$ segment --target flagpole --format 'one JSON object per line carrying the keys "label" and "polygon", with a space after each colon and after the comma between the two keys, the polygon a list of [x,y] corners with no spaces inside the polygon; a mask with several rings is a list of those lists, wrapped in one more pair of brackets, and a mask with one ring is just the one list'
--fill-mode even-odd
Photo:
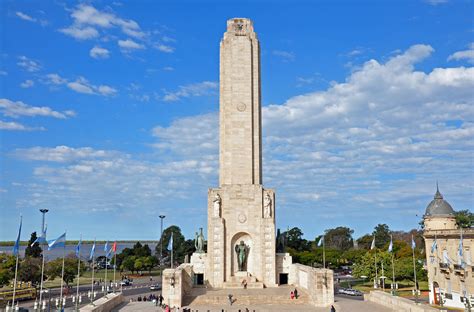
{"label": "flagpole", "polygon": [[392,251],[392,276],[393,288],[392,295],[395,295],[395,289],[396,287],[395,278],[394,261],[394,254]]}
{"label": "flagpole", "polygon": [[43,284],[44,272],[45,254],[46,250],[44,248],[44,240],[42,243],[43,248],[42,253],[42,258],[41,275],[40,289],[39,304],[39,310],[41,310],[42,295],[43,289]]}
{"label": "flagpole", "polygon": [[16,294],[17,276],[18,267],[19,257],[19,251],[20,247],[19,243],[21,234],[22,220],[22,215],[20,215],[20,226],[18,235],[17,240],[15,244],[14,250],[15,252],[15,247],[17,248],[16,251],[16,263],[15,268],[14,285],[12,301],[12,307],[14,311],[15,309],[15,298]]}
{"label": "flagpole", "polygon": [[324,236],[322,237],[323,241],[322,244],[323,242],[323,266],[324,270],[326,268],[325,257],[325,241]]}
{"label": "flagpole", "polygon": [[413,234],[412,237],[412,247],[413,265],[414,274],[415,290],[415,302],[417,305],[418,301],[418,295],[417,278],[416,274],[415,257],[415,249],[413,245]]}
{"label": "flagpole", "polygon": [[66,242],[64,242],[63,253],[62,266],[61,281],[60,298],[60,305],[59,305],[62,311],[63,305],[62,306],[63,291],[64,273],[65,259],[65,252]]}
{"label": "flagpole", "polygon": [[381,263],[382,273],[382,283],[383,293],[385,290],[385,283],[384,268],[384,264],[383,259]]}
{"label": "flagpole", "polygon": [[173,241],[173,232],[171,232],[171,262],[170,264],[172,269],[173,267],[173,246],[174,242]]}
{"label": "flagpole", "polygon": [[[77,279],[76,296],[76,311],[78,311],[79,301],[79,293],[80,275],[80,254],[81,250],[79,245],[78,256],[77,254],[78,260],[78,268]],[[82,242],[82,235],[81,233],[79,244]]]}
{"label": "flagpole", "polygon": [[378,285],[378,275],[377,260],[376,253],[377,255],[376,249],[374,246],[375,254],[375,258],[374,262],[375,268],[375,283],[374,285],[376,289]]}
{"label": "flagpole", "polygon": [[[107,298],[107,271],[108,263],[107,265],[108,259],[107,251],[106,249],[108,248],[105,248],[105,272],[104,283],[105,281],[104,286],[104,297]],[[107,244],[106,245],[107,247]]]}
{"label": "flagpole", "polygon": [[115,294],[116,286],[116,242],[114,242],[115,247],[114,248],[114,267],[113,280],[114,284],[113,289]]}
{"label": "flagpole", "polygon": [[91,292],[91,304],[94,305],[93,301],[94,297],[94,269],[95,251],[95,245],[96,239],[94,239],[94,244],[93,246],[94,250],[90,252],[92,252],[92,275]]}

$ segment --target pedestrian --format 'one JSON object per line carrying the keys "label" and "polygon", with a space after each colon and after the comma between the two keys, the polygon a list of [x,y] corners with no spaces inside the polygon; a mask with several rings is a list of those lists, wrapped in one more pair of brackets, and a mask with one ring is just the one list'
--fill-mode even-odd
{"label": "pedestrian", "polygon": [[330,312],[336,312],[336,310],[334,306],[332,305],[331,304],[331,308]]}
{"label": "pedestrian", "polygon": [[161,294],[160,292],[159,299],[159,303],[161,307],[162,305],[162,301],[163,303],[164,298]]}
{"label": "pedestrian", "polygon": [[290,298],[293,299],[294,299],[294,293],[292,290],[290,293]]}
{"label": "pedestrian", "polygon": [[295,299],[298,299],[298,292],[296,288],[295,287],[294,292]]}
{"label": "pedestrian", "polygon": [[232,296],[233,298],[232,294],[229,294],[228,297],[229,303],[232,307],[233,301]]}

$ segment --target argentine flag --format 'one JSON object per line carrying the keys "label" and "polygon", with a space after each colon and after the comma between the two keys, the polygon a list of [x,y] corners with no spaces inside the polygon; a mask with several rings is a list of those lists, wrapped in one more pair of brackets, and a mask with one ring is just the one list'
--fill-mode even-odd
{"label": "argentine flag", "polygon": [[373,250],[375,247],[375,235],[372,241],[370,249]]}
{"label": "argentine flag", "polygon": [[80,251],[82,240],[82,235],[75,249],[75,253],[77,258],[81,257],[80,256]]}
{"label": "argentine flag", "polygon": [[31,244],[31,248],[35,243],[43,244],[46,244],[47,242],[46,238],[47,226],[46,226],[44,231],[40,237],[36,237],[38,238]]}
{"label": "argentine flag", "polygon": [[463,240],[462,233],[461,231],[461,236],[458,249],[458,264],[464,267],[463,250]]}
{"label": "argentine flag", "polygon": [[391,240],[388,248],[388,252],[390,252],[391,253],[393,249],[393,244],[392,237],[391,235]]}
{"label": "argentine flag", "polygon": [[413,236],[412,234],[411,246],[413,250],[416,248],[416,244],[414,240]]}
{"label": "argentine flag", "polygon": [[108,250],[108,242],[107,240],[104,246],[104,250],[107,254]]}
{"label": "argentine flag", "polygon": [[19,229],[16,242],[15,242],[13,250],[13,255],[16,256],[18,255],[19,251],[20,244],[20,240],[22,225],[22,216],[20,216],[20,222]]}
{"label": "argentine flag", "polygon": [[94,257],[95,249],[96,245],[96,241],[94,239],[94,243],[91,249],[90,255],[89,259],[92,260]]}
{"label": "argentine flag", "polygon": [[169,242],[168,247],[167,249],[171,251],[173,248],[173,233],[172,231],[171,236]]}
{"label": "argentine flag", "polygon": [[431,249],[431,253],[433,254],[437,248],[437,243],[436,238],[435,238],[432,245]]}
{"label": "argentine flag", "polygon": [[50,250],[59,247],[65,247],[66,239],[66,232],[60,236],[56,239],[50,240],[48,242],[48,250]]}
{"label": "argentine flag", "polygon": [[324,234],[320,239],[317,246],[320,247],[323,245],[324,238]]}

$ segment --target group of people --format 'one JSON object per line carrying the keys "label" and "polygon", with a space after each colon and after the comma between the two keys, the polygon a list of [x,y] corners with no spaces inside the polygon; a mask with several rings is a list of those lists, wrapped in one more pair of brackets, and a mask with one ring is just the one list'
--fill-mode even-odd
{"label": "group of people", "polygon": [[296,288],[295,287],[294,291],[291,291],[290,294],[290,298],[293,299],[298,299],[298,292]]}
{"label": "group of people", "polygon": [[160,293],[159,296],[154,295],[156,294],[151,294],[148,296],[144,295],[143,297],[139,296],[138,295],[137,301],[141,302],[142,301],[152,301],[156,303],[156,305],[162,306],[164,298]]}

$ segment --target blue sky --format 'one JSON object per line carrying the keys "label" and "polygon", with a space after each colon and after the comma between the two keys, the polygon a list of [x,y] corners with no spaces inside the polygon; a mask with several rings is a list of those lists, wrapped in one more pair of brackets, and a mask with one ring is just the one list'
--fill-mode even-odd
{"label": "blue sky", "polygon": [[0,122],[1,164],[0,197],[1,221],[0,240],[15,240],[18,215],[23,213],[25,233],[40,228],[40,208],[49,208],[47,220],[50,237],[67,229],[69,238],[78,238],[81,232],[85,239],[156,239],[159,232],[159,214],[166,214],[165,225],[178,224],[188,238],[206,223],[207,188],[217,186],[218,166],[218,96],[219,42],[226,28],[226,20],[233,17],[248,17],[252,19],[261,44],[264,166],[264,185],[276,190],[277,226],[283,228],[299,226],[310,240],[329,228],[342,225],[352,227],[357,237],[370,232],[377,223],[386,223],[395,230],[415,228],[434,194],[437,179],[441,191],[456,210],[473,209],[474,93],[473,1],[423,1],[209,1],[86,1],[82,2],[38,1],[2,1]]}

